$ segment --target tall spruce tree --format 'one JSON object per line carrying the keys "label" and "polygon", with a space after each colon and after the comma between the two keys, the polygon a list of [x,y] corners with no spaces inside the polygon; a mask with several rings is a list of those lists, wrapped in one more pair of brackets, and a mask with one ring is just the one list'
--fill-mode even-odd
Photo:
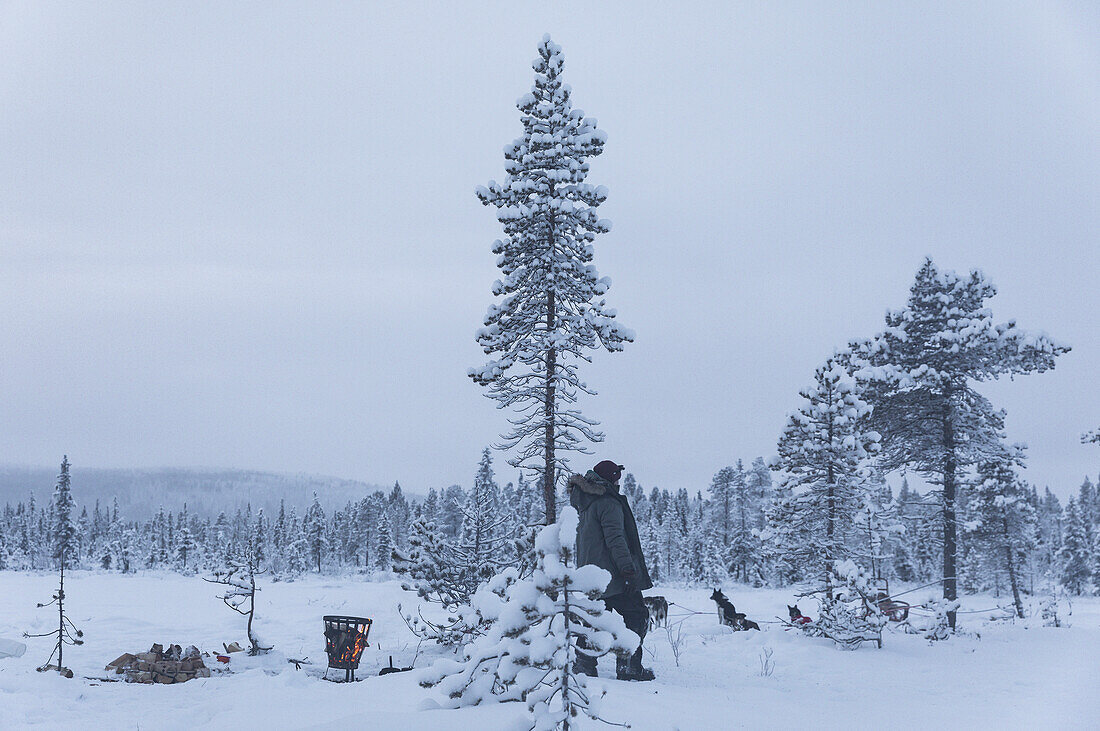
{"label": "tall spruce tree", "polygon": [[[996,289],[977,269],[966,276],[939,270],[929,257],[918,270],[906,308],[886,314],[885,331],[868,341],[852,344],[854,370],[869,383],[868,397],[874,407],[873,425],[882,435],[882,463],[888,470],[911,466],[940,488],[943,547],[942,575],[944,600],[957,600],[957,493],[961,472],[983,461],[1006,458],[1002,436],[1004,417],[973,385],[977,382],[1053,369],[1056,357],[1070,350],[1043,334],[1025,332],[1012,321],[996,325],[985,301],[996,295]],[[951,628],[955,627],[955,611],[947,614]]]}
{"label": "tall spruce tree", "polygon": [[635,338],[633,332],[615,322],[616,313],[603,299],[611,280],[600,277],[593,263],[595,235],[609,231],[611,222],[599,218],[595,209],[607,198],[607,188],[586,183],[590,157],[601,154],[606,137],[593,120],[572,107],[570,87],[562,83],[562,49],[546,35],[538,47],[533,88],[517,101],[525,133],[505,149],[507,177],[476,190],[481,203],[494,206],[506,236],[492,246],[504,277],[493,284],[493,294],[503,299],[491,305],[476,339],[492,360],[468,373],[502,407],[519,412],[499,447],[519,450],[512,464],[529,468],[541,474],[546,525],[555,521],[557,477],[566,467],[565,452],[588,452],[585,443],[603,440],[596,423],[577,408],[578,394],[595,394],[579,377],[578,365],[591,359],[587,352],[601,347],[613,353]]}

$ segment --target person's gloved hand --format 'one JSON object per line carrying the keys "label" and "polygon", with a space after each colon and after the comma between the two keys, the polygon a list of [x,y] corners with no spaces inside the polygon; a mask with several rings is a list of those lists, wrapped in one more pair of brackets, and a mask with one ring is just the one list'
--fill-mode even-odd
{"label": "person's gloved hand", "polygon": [[633,571],[625,572],[623,574],[624,591],[628,593],[630,592],[637,591],[637,574]]}

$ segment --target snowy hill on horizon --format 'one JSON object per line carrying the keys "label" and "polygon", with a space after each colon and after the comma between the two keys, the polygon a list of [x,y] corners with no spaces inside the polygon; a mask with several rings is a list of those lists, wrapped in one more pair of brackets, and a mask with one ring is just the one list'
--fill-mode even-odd
{"label": "snowy hill on horizon", "polygon": [[[311,503],[313,491],[317,492],[326,511],[360,500],[377,490],[390,491],[392,485],[377,485],[360,481],[319,475],[274,473],[261,471],[176,468],[139,469],[85,468],[74,466],[72,470],[72,489],[76,505],[91,508],[98,499],[102,509],[108,509],[117,496],[120,510],[127,519],[144,519],[154,514],[161,506],[170,511],[180,510],[185,503],[191,513],[214,516],[220,511],[231,513],[250,504],[254,512],[262,507],[269,515],[277,511],[281,500],[301,512]],[[58,469],[4,465],[0,469],[0,506],[25,502],[32,493],[39,505],[46,505],[53,492]]]}

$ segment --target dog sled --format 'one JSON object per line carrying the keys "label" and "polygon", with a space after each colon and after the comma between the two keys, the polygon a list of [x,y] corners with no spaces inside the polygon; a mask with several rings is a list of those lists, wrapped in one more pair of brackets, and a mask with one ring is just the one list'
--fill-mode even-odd
{"label": "dog sled", "polygon": [[872,591],[871,598],[864,597],[864,615],[868,614],[872,611],[871,604],[891,622],[902,622],[908,618],[910,607],[908,603],[894,599],[890,595],[888,580],[884,579],[876,579]]}

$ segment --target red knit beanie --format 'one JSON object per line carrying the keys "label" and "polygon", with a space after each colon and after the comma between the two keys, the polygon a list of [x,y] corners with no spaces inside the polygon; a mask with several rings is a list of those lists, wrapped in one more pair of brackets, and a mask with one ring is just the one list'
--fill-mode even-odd
{"label": "red knit beanie", "polygon": [[594,467],[593,471],[604,479],[612,483],[617,483],[626,467],[609,460],[603,460]]}

